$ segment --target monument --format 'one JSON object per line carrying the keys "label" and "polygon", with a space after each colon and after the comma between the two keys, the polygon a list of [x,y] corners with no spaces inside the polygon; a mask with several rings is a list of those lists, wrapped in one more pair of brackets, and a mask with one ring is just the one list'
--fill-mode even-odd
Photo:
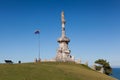
{"label": "monument", "polygon": [[70,55],[70,51],[71,52],[68,47],[68,42],[69,44],[70,40],[67,36],[66,38],[65,29],[65,24],[66,22],[64,17],[64,13],[62,10],[61,16],[62,28],[62,32],[61,37],[56,41],[59,43],[59,47],[57,51],[57,54],[55,59],[57,60],[55,61],[63,62],[74,61],[74,57]]}

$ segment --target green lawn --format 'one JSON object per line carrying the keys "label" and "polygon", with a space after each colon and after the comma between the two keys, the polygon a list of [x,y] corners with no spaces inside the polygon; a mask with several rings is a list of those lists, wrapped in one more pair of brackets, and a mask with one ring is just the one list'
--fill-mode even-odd
{"label": "green lawn", "polygon": [[66,63],[50,62],[43,62],[41,63],[32,63],[16,64],[0,64],[0,80],[115,80],[115,79],[111,77],[98,72],[94,71],[87,67],[83,65],[71,63]]}

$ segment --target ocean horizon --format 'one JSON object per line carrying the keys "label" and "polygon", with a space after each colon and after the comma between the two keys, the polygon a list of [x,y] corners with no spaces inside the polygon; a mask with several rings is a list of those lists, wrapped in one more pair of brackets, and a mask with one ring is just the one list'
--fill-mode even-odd
{"label": "ocean horizon", "polygon": [[119,80],[120,80],[120,68],[113,68],[112,71],[112,75],[111,76],[118,79]]}

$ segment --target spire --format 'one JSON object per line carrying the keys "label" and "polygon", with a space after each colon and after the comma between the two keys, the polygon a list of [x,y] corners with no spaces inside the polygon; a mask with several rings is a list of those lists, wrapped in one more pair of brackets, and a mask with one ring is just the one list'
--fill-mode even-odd
{"label": "spire", "polygon": [[62,28],[62,37],[65,37],[65,20],[64,15],[64,11],[61,12],[61,16]]}
{"label": "spire", "polygon": [[65,26],[65,20],[64,15],[64,11],[62,11],[61,16],[62,28],[66,27]]}
{"label": "spire", "polygon": [[59,37],[58,42],[67,42],[67,44],[70,40],[70,39],[66,37],[65,30],[65,24],[66,22],[64,16],[64,11],[61,12],[61,17],[62,29],[62,34],[60,38]]}

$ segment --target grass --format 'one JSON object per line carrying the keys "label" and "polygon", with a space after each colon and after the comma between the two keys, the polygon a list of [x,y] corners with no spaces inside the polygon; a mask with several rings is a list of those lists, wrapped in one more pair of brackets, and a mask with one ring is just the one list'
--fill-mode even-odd
{"label": "grass", "polygon": [[115,79],[111,77],[98,72],[94,71],[87,67],[88,66],[78,64],[70,63],[66,63],[50,62],[45,62],[41,63],[32,63],[16,64],[0,64],[0,80],[115,80]]}

